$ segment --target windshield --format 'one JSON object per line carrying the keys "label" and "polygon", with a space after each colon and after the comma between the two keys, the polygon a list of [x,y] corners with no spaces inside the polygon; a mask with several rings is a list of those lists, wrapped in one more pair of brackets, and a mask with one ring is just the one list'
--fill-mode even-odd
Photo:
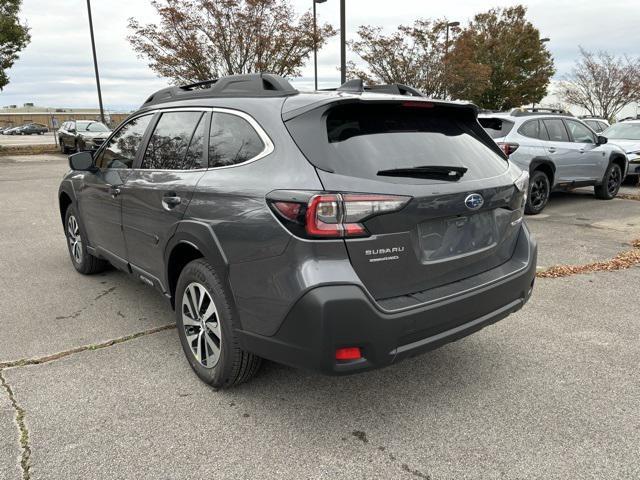
{"label": "windshield", "polygon": [[77,131],[82,132],[86,131],[91,132],[109,132],[110,130],[103,123],[99,122],[76,122]]}
{"label": "windshield", "polygon": [[640,123],[619,123],[610,127],[601,134],[609,139],[640,140]]}

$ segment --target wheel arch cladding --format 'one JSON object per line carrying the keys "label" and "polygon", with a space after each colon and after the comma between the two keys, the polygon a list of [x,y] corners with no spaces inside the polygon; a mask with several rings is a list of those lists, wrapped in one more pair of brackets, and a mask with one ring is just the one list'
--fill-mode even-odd
{"label": "wheel arch cladding", "polygon": [[203,258],[215,268],[223,281],[228,281],[228,266],[226,257],[215,234],[209,225],[194,221],[183,221],[179,225],[174,235],[167,244],[165,251],[166,284],[169,288],[169,292],[172,306],[175,306],[175,291],[180,273],[189,262],[198,258]]}
{"label": "wheel arch cladding", "polygon": [[613,153],[610,157],[610,164],[616,164],[620,167],[622,174],[622,176],[624,176],[626,172],[626,162],[627,164],[625,157],[621,154],[617,153]]}
{"label": "wheel arch cladding", "polygon": [[64,225],[67,208],[72,204],[72,200],[70,195],[66,191],[62,191],[59,195],[59,206],[62,224]]}
{"label": "wheel arch cladding", "polygon": [[544,159],[534,159],[530,165],[530,176],[534,172],[539,170],[543,172],[548,176],[551,187],[554,183],[555,173],[555,165],[550,160]]}
{"label": "wheel arch cladding", "polygon": [[202,253],[194,244],[185,241],[181,241],[174,246],[169,255],[167,266],[167,276],[169,291],[171,298],[171,303],[175,308],[175,294],[176,288],[180,274],[186,265],[192,261],[204,257]]}

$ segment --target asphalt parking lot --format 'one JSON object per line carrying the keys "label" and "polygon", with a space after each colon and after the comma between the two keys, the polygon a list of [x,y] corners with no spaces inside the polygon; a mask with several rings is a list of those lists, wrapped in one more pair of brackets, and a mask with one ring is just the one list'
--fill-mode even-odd
{"label": "asphalt parking lot", "polygon": [[[640,317],[638,310],[640,268],[537,280],[534,296],[522,311],[463,340],[383,370],[342,378],[325,377],[268,363],[252,382],[230,391],[214,392],[193,375],[181,351],[169,306],[157,292],[115,270],[88,278],[75,273],[68,257],[56,202],[58,182],[68,166],[64,157],[55,155],[24,158],[0,157],[1,208],[0,213],[0,368],[0,479],[7,479],[182,478],[473,479],[640,479]],[[554,196],[544,214],[526,219],[539,242],[539,267],[604,261],[631,247],[630,242],[640,236],[640,201],[628,200],[598,201],[586,190]]]}
{"label": "asphalt parking lot", "polygon": [[39,145],[54,145],[56,140],[52,131],[41,135],[0,135],[0,146],[16,146]]}

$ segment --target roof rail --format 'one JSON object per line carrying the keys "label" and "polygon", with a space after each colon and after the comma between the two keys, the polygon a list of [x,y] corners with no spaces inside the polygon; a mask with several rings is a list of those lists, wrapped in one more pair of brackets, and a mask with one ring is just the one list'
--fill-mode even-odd
{"label": "roof rail", "polygon": [[510,115],[518,117],[518,116],[541,115],[548,115],[573,116],[571,112],[561,109],[557,109],[544,107],[521,107],[519,108],[515,108],[510,111]]}
{"label": "roof rail", "polygon": [[363,79],[353,79],[346,82],[337,88],[327,89],[323,89],[323,91],[334,91],[360,93],[366,92],[387,94],[411,96],[424,97],[425,95],[415,88],[402,84],[397,83],[393,84],[372,85],[370,86],[364,85]]}
{"label": "roof rail", "polygon": [[177,87],[170,87],[162,89],[154,93],[144,102],[143,107],[177,100],[199,98],[228,97],[276,97],[294,95],[298,92],[286,79],[278,75],[265,73],[255,74],[233,75]]}
{"label": "roof rail", "polygon": [[582,115],[577,118],[582,119],[591,119],[606,120],[604,117],[596,115]]}

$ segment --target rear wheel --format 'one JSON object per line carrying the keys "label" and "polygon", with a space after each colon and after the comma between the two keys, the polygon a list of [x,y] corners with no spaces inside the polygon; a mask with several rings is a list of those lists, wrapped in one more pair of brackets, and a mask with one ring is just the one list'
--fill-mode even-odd
{"label": "rear wheel", "polygon": [[604,176],[601,184],[594,187],[595,196],[600,199],[610,200],[616,197],[622,183],[622,172],[620,166],[614,163],[612,163],[608,168]]}
{"label": "rear wheel", "polygon": [[86,244],[86,235],[82,232],[76,211],[73,206],[68,206],[65,217],[65,235],[67,239],[67,244],[71,260],[76,270],[83,274],[94,274],[102,271],[107,267],[107,262],[92,255],[87,251]]}
{"label": "rear wheel", "polygon": [[229,295],[212,266],[202,259],[191,261],[182,271],[177,284],[175,300],[176,322],[181,343],[189,364],[201,380],[215,388],[227,388],[246,381],[255,375],[261,363],[261,358],[241,350],[234,328],[234,312]]}
{"label": "rear wheel", "polygon": [[551,189],[549,179],[543,171],[537,170],[532,175],[530,180],[529,189],[526,206],[525,207],[525,213],[532,215],[540,213],[545,207],[548,201]]}

